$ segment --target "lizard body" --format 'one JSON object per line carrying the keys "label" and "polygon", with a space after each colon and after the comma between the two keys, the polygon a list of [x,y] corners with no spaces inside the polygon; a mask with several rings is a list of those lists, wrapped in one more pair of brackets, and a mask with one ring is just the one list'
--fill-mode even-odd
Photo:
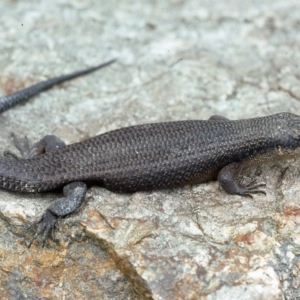
{"label": "lizard body", "polygon": [[74,181],[96,182],[108,189],[118,192],[130,192],[179,186],[192,183],[198,183],[216,179],[221,169],[233,163],[239,163],[243,168],[271,160],[286,158],[292,155],[287,152],[290,148],[297,152],[300,142],[291,133],[297,129],[299,118],[295,115],[287,113],[279,114],[257,118],[232,121],[198,120],[157,123],[133,126],[119,129],[73,144],[60,147],[44,153],[44,149],[32,158],[24,159],[13,159],[5,157],[0,157],[0,187],[22,192],[42,192],[52,190]]}
{"label": "lizard body", "polygon": [[[0,187],[11,191],[26,192],[43,192],[63,187],[64,196],[51,204],[36,222],[40,226],[29,244],[29,248],[39,234],[43,233],[43,243],[54,230],[58,218],[68,215],[80,207],[87,191],[87,183],[95,183],[115,192],[131,192],[154,189],[169,188],[217,179],[221,186],[227,193],[253,197],[252,194],[266,193],[259,188],[266,184],[253,181],[246,185],[238,179],[246,168],[265,162],[296,157],[300,155],[300,116],[289,113],[281,113],[273,115],[249,119],[231,120],[218,116],[213,116],[208,120],[191,120],[149,124],[120,128],[74,144],[67,145],[55,136],[46,136],[30,148],[26,142],[23,148],[14,137],[15,144],[24,158],[19,158],[11,153],[6,153],[0,159]],[[112,63],[111,61],[97,67],[48,80],[6,97],[0,98],[0,112],[21,101],[25,100],[56,84],[93,71]]]}

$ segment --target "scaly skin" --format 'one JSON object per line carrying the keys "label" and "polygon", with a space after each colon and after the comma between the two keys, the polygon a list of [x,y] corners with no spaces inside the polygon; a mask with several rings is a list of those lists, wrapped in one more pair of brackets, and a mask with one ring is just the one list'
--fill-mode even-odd
{"label": "scaly skin", "polygon": [[283,113],[265,117],[233,121],[210,120],[182,121],[141,125],[124,128],[105,133],[87,140],[56,149],[29,159],[13,159],[4,157],[0,158],[0,186],[13,191],[30,192],[37,192],[48,191],[76,181],[95,182],[110,190],[120,192],[130,192],[179,186],[216,179],[223,168],[233,163],[237,163],[243,168],[267,161],[288,158],[298,153],[300,142],[297,136],[300,117],[287,113]]}

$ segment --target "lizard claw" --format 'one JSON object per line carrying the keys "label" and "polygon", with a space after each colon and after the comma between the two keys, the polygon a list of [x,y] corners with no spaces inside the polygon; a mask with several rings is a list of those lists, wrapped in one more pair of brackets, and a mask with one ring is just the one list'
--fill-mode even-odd
{"label": "lizard claw", "polygon": [[264,190],[258,189],[261,187],[265,187],[266,185],[267,184],[263,182],[257,183],[254,181],[253,181],[248,184],[240,187],[239,189],[239,193],[238,194],[242,196],[253,198],[252,194],[264,194],[266,197],[266,193]]}
{"label": "lizard claw", "polygon": [[220,171],[218,175],[218,180],[221,186],[228,194],[239,195],[247,197],[253,198],[252,194],[262,194],[266,195],[266,192],[259,188],[267,186],[264,182],[257,183],[254,179],[248,183],[244,183],[239,176],[244,167],[242,163],[238,163],[234,162],[223,167]]}
{"label": "lizard claw", "polygon": [[48,210],[46,210],[46,212],[40,217],[34,223],[29,226],[29,228],[37,224],[40,224],[36,232],[33,237],[29,243],[28,248],[30,248],[32,244],[41,233],[43,233],[42,238],[42,243],[44,248],[44,246],[46,241],[50,234],[53,240],[55,240],[55,236],[54,232],[56,227],[56,224],[58,217]]}

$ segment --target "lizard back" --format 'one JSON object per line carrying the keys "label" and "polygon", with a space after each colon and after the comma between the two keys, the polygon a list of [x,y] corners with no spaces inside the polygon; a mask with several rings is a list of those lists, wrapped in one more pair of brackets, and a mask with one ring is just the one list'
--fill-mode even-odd
{"label": "lizard back", "polygon": [[44,191],[53,189],[72,181],[93,181],[113,191],[126,192],[170,187],[199,182],[215,179],[220,169],[233,162],[238,162],[255,155],[264,155],[268,150],[272,149],[285,138],[282,131],[282,126],[287,116],[283,113],[272,116],[234,121],[195,120],[160,123],[132,126],[111,131],[92,138],[51,151],[31,159],[10,160],[1,157],[0,164],[0,182],[21,182],[22,191]]}

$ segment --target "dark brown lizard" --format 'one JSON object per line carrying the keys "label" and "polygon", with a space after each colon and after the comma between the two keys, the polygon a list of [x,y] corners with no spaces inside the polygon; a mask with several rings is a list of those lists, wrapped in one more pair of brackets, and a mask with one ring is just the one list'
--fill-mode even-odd
{"label": "dark brown lizard", "polygon": [[168,188],[208,181],[217,179],[221,186],[227,193],[245,196],[250,196],[257,193],[266,193],[259,188],[266,184],[253,181],[246,185],[239,180],[239,176],[245,169],[254,165],[276,160],[292,158],[300,155],[300,117],[290,113],[281,113],[258,118],[238,120],[229,120],[222,117],[215,116],[207,120],[194,120],[148,124],[122,128],[67,146],[60,140],[54,136],[47,136],[33,146],[23,148],[14,140],[25,158],[7,157],[0,157],[0,187],[13,191],[26,192],[43,192],[63,187],[64,197],[50,205],[36,223],[40,224],[37,231],[29,245],[34,241],[39,234],[43,232],[43,242],[54,229],[57,219],[67,215],[79,208],[84,199],[87,188],[86,183],[96,183],[112,191],[119,192],[132,192],[146,190]]}
{"label": "dark brown lizard", "polygon": [[[78,143],[66,146],[64,142],[54,136],[46,136],[30,148],[26,139],[23,147],[14,136],[14,142],[24,158],[20,158],[7,151],[4,157],[0,157],[0,187],[13,191],[26,192],[43,192],[63,187],[64,197],[54,202],[36,222],[40,224],[36,233],[30,243],[29,247],[39,234],[43,233],[43,243],[54,230],[57,219],[73,212],[82,204],[87,188],[86,183],[96,183],[110,190],[118,192],[132,192],[142,190],[168,188],[217,179],[226,193],[252,197],[252,193],[266,193],[259,188],[266,184],[253,181],[247,185],[240,182],[239,176],[246,168],[264,162],[295,157],[300,154],[300,117],[289,113],[282,113],[274,115],[252,119],[232,121],[220,116],[213,116],[209,120],[183,121],[142,125],[118,129]],[[57,84],[94,71],[113,63],[115,59],[98,66],[47,80],[10,95],[0,98],[0,112]]]}

